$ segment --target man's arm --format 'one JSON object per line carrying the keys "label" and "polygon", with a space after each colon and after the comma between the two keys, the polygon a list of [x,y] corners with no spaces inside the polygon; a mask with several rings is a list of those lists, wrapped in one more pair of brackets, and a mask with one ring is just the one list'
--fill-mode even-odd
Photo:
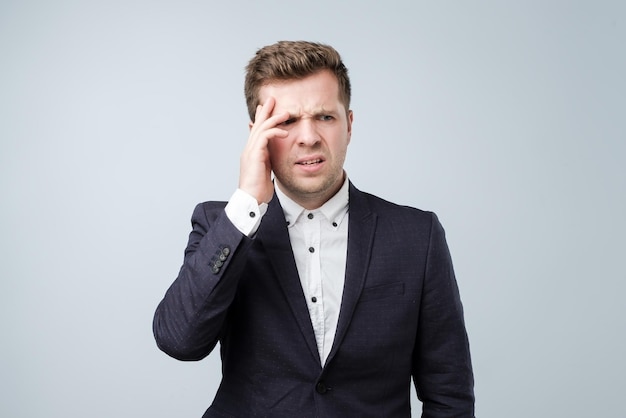
{"label": "man's arm", "polygon": [[[156,311],[153,323],[153,331],[158,345],[164,352],[180,360],[199,360],[208,355],[215,346],[223,329],[229,307],[235,296],[236,289],[251,241],[248,237],[254,234],[267,203],[271,200],[274,191],[271,176],[271,166],[268,147],[269,140],[285,138],[288,133],[278,126],[290,116],[286,111],[273,115],[275,100],[271,97],[256,109],[255,122],[250,122],[250,134],[240,158],[239,189],[225,210],[222,204],[210,203],[197,206],[192,217],[192,230],[186,250],[184,262],[177,278],[171,286]],[[255,210],[245,211],[244,217],[236,215],[243,208],[253,206]],[[249,214],[257,220],[251,223],[244,218]],[[239,204],[232,205],[234,198]]]}
{"label": "man's arm", "polygon": [[462,306],[444,231],[435,214],[433,214],[430,239],[421,305],[416,346],[413,357],[413,376],[418,396],[423,403],[423,418],[474,418],[473,375],[468,340],[465,327]]}
{"label": "man's arm", "polygon": [[242,234],[227,217],[222,203],[199,204],[194,211],[192,218],[192,230],[185,253],[184,262],[176,279],[157,308],[153,323],[153,330],[158,347],[171,356],[180,360],[199,360],[208,355],[216,345],[226,318],[229,306],[234,298],[239,278],[251,240]]}

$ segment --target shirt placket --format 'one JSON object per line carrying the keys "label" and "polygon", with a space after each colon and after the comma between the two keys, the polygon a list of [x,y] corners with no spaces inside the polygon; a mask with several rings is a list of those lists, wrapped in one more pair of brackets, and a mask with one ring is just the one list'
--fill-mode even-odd
{"label": "shirt placket", "polygon": [[309,300],[307,302],[320,356],[323,356],[325,329],[325,322],[323,298],[322,290],[320,249],[321,237],[321,227],[319,214],[313,213],[308,213],[304,222],[307,224],[305,240],[309,256],[307,266]]}

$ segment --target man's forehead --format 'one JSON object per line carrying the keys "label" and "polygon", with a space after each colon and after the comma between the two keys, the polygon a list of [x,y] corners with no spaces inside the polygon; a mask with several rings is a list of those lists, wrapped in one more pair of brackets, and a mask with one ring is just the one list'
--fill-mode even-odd
{"label": "man's forehead", "polygon": [[337,93],[325,91],[323,92],[319,91],[309,94],[295,90],[276,90],[272,88],[261,89],[258,102],[263,103],[270,97],[274,97],[275,101],[274,112],[279,111],[287,111],[291,114],[300,114],[307,113],[314,114],[339,112],[343,110],[344,106]]}
{"label": "man's forehead", "polygon": [[338,113],[343,106],[338,101],[333,104],[321,104],[317,105],[313,104],[285,102],[278,100],[274,108],[274,112],[282,112],[286,111],[292,115],[302,115],[306,114],[315,115],[323,114]]}

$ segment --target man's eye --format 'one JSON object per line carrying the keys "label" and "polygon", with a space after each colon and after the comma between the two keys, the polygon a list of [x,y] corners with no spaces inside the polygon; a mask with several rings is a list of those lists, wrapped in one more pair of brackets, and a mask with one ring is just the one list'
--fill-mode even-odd
{"label": "man's eye", "polygon": [[334,119],[333,116],[327,115],[321,115],[320,118],[320,120],[325,121],[332,121]]}
{"label": "man's eye", "polygon": [[293,124],[296,120],[295,118],[291,118],[287,120],[282,123],[282,125],[288,125]]}

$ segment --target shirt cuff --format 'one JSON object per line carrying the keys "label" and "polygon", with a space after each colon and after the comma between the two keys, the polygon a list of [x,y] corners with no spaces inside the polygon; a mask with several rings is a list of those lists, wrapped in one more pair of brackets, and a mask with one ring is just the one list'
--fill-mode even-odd
{"label": "shirt cuff", "polygon": [[267,210],[268,204],[264,203],[258,204],[256,199],[249,194],[238,188],[232,195],[225,208],[226,215],[236,228],[246,236],[251,237],[256,233],[263,217]]}

